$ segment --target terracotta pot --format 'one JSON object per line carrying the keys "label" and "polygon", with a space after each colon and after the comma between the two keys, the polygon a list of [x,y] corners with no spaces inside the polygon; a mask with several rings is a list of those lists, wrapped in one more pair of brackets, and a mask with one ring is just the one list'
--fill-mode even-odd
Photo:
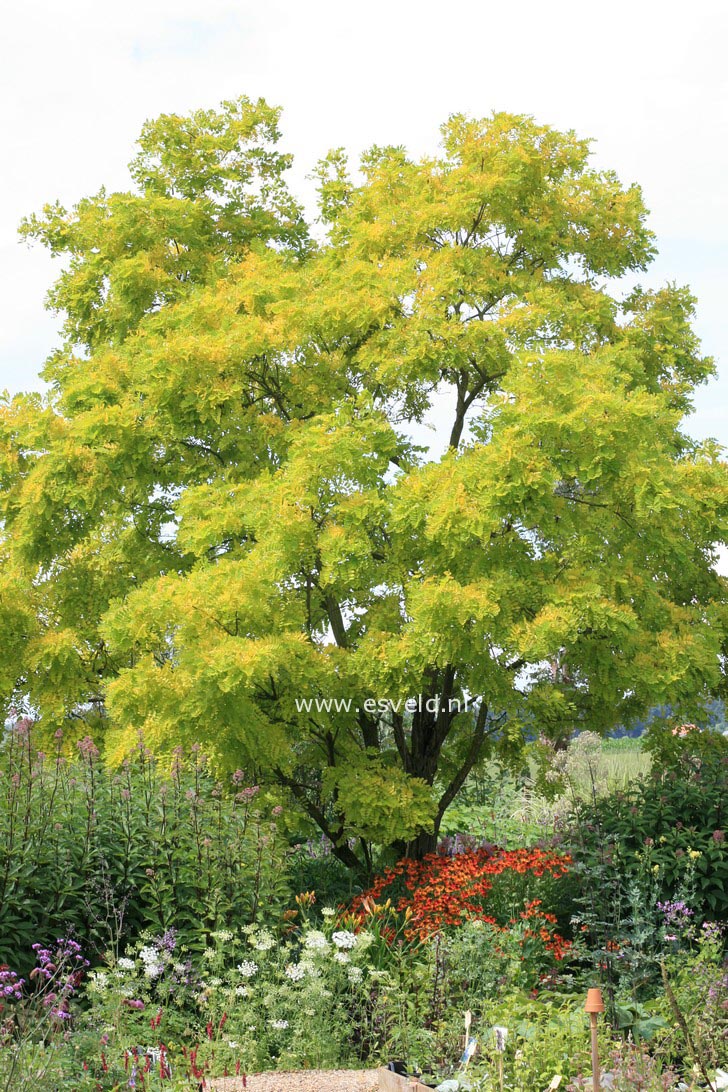
{"label": "terracotta pot", "polygon": [[600,988],[588,988],[587,997],[584,1008],[587,1013],[600,1013],[605,1011],[605,1007]]}

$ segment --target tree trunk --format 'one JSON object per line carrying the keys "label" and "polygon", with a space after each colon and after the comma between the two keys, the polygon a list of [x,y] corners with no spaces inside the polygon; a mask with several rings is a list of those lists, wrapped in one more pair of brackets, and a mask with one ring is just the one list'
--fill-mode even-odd
{"label": "tree trunk", "polygon": [[440,821],[437,820],[431,832],[425,831],[421,831],[414,840],[406,843],[405,850],[405,856],[416,860],[420,860],[429,854],[436,852],[438,842]]}

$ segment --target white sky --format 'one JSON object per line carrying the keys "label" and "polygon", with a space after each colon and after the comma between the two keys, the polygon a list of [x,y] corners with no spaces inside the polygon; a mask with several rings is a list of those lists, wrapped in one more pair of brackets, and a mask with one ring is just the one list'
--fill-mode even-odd
{"label": "white sky", "polygon": [[67,204],[106,185],[110,189],[128,188],[126,167],[143,120],[164,111],[184,112],[244,93],[284,106],[282,146],[296,154],[294,186],[300,193],[313,163],[330,147],[343,144],[355,154],[371,143],[404,143],[415,153],[435,149],[439,124],[454,110],[483,116],[495,108],[534,114],[539,120],[595,138],[597,162],[642,185],[661,253],[645,283],[688,282],[699,299],[698,327],[705,348],[721,365],[721,378],[700,392],[690,431],[728,443],[728,361],[724,349],[728,327],[728,210],[725,181],[728,171],[728,71],[724,55],[728,24],[726,0],[615,0],[597,5],[581,0],[433,3],[373,0],[356,5],[333,0],[272,0],[266,4],[229,0],[125,0],[110,5],[100,0],[32,1],[6,8],[0,45],[0,96],[4,160],[0,174],[0,385],[14,391],[37,385],[36,375],[54,341],[56,321],[41,305],[54,273],[50,258],[16,240],[19,218],[56,198]]}

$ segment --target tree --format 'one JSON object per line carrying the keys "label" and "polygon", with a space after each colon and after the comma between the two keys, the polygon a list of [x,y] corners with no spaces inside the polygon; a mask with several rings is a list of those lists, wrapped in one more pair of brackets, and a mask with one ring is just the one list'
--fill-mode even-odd
{"label": "tree", "polygon": [[[516,115],[447,121],[438,157],[414,161],[399,147],[372,148],[352,181],[342,151],[332,152],[317,168],[324,239],[314,243],[282,179],[289,160],[276,151],[277,111],[245,100],[187,118],[165,117],[145,128],[132,172],[137,192],[93,197],[70,212],[53,207],[24,227],[71,261],[50,296],[66,316],[66,342],[46,368],[51,394],[8,399],[2,416],[2,684],[7,700],[29,699],[49,729],[97,711],[110,759],[119,758],[140,728],[155,749],[200,739],[222,763],[243,766],[288,791],[353,868],[369,862],[370,843],[405,843],[417,855],[431,848],[445,810],[486,748],[515,746],[529,730],[556,736],[628,722],[656,703],[693,706],[721,689],[725,662],[726,582],[715,572],[716,546],[727,539],[728,476],[717,445],[694,443],[680,428],[695,387],[713,373],[690,326],[694,301],[683,287],[617,293],[620,276],[647,267],[654,251],[639,190],[589,166],[589,144]],[[412,431],[435,407],[449,416],[448,447],[441,456],[413,443]]]}

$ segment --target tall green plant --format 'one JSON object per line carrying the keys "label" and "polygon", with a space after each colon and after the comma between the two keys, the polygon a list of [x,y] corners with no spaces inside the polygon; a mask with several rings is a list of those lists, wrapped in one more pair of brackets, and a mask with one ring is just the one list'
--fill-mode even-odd
{"label": "tall green plant", "polygon": [[78,743],[75,757],[66,757],[60,731],[52,756],[35,749],[30,722],[22,720],[7,734],[0,758],[0,776],[5,788],[0,799],[0,959],[16,965],[34,942],[73,932],[85,941],[86,950],[117,950],[123,938],[147,929],[161,932],[173,926],[192,947],[204,946],[206,934],[217,928],[251,922],[286,902],[288,846],[269,801],[259,806],[259,787],[245,784],[242,772],[235,773],[229,786],[221,784],[198,748],[185,757],[178,749],[170,768],[161,767],[142,740],[117,771],[111,771],[101,762],[98,750],[88,737]]}

